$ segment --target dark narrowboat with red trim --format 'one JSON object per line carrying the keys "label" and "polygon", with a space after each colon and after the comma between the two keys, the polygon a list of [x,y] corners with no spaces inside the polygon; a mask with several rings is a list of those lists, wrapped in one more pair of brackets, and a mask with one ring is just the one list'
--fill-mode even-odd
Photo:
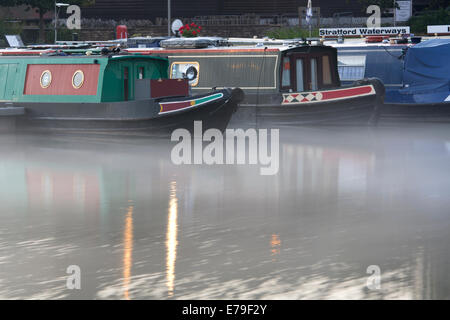
{"label": "dark narrowboat with red trim", "polygon": [[203,130],[214,128],[224,131],[237,105],[238,100],[242,95],[241,91],[227,88],[197,92],[193,96],[187,79],[168,79],[168,60],[164,58],[129,54],[123,55],[105,51],[100,55],[91,54],[88,50],[87,54],[68,54],[61,51],[59,55],[46,54],[38,56],[0,56],[0,121],[15,121],[16,129],[31,130],[38,129],[64,131],[93,132],[134,130],[167,135],[177,128],[192,130],[194,121],[202,121]]}
{"label": "dark narrowboat with red trim", "polygon": [[341,85],[337,66],[337,50],[329,46],[300,43],[293,45],[266,45],[228,46],[222,41],[221,45],[212,45],[199,48],[198,43],[207,43],[207,39],[175,39],[161,41],[161,48],[128,48],[127,52],[136,52],[145,55],[168,57],[170,63],[169,72],[170,78],[188,78],[192,87],[192,91],[202,93],[214,88],[239,87],[245,92],[245,98],[231,122],[231,126],[243,126],[248,125],[260,127],[296,126],[312,124],[363,125],[370,124],[376,120],[378,107],[382,103],[384,95],[384,86],[379,79],[363,79],[344,86]]}

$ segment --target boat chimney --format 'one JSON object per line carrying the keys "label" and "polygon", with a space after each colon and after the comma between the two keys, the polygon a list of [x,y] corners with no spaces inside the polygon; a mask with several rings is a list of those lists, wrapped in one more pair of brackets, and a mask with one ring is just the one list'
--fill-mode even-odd
{"label": "boat chimney", "polygon": [[118,25],[116,28],[116,39],[127,39],[128,37],[127,26],[125,25]]}

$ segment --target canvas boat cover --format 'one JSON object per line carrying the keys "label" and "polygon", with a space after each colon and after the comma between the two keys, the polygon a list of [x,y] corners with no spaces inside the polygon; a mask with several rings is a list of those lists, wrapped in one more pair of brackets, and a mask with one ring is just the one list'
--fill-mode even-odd
{"label": "canvas boat cover", "polygon": [[[420,95],[424,94],[429,96],[430,93],[437,93],[434,95],[446,98],[450,91],[450,39],[431,39],[410,47],[406,53],[403,79],[405,88],[400,90],[402,94],[416,95]],[[439,101],[425,101],[419,101],[423,103]]]}
{"label": "canvas boat cover", "polygon": [[223,46],[227,44],[227,41],[222,38],[218,37],[201,37],[185,38],[181,37],[179,38],[171,38],[160,42],[160,46],[166,49],[195,49],[206,48],[210,47]]}

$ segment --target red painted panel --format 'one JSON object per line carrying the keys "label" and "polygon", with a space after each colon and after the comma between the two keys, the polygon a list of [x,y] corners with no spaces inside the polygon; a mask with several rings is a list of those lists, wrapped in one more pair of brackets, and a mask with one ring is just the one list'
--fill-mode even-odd
{"label": "red painted panel", "polygon": [[[100,66],[97,64],[29,64],[27,68],[24,91],[24,95],[96,95],[99,75],[99,70]],[[84,83],[79,89],[75,89],[72,85],[72,77],[76,70],[82,70],[84,74]],[[52,80],[50,86],[46,88],[42,88],[40,84],[40,78],[43,71],[49,70],[52,76]]]}
{"label": "red painted panel", "polygon": [[346,89],[344,89],[333,91],[324,91],[322,92],[323,96],[322,100],[341,98],[345,97],[349,97],[359,95],[368,94],[372,92],[372,86],[368,85],[369,86],[364,86]]}
{"label": "red painted panel", "polygon": [[255,53],[256,52],[260,53],[265,52],[279,52],[279,49],[217,49],[163,49],[159,50],[149,49],[126,50],[127,52],[134,53],[140,53],[144,55],[146,54],[151,55],[159,54],[178,53],[202,53],[206,52],[211,53],[238,53],[251,52]]}
{"label": "red painted panel", "polygon": [[184,108],[191,107],[196,104],[191,104],[191,101],[185,101],[183,102],[162,104],[162,103],[160,104],[161,108],[160,113],[165,113],[171,111],[179,110]]}
{"label": "red painted panel", "polygon": [[151,97],[154,98],[173,96],[187,96],[189,93],[189,89],[188,80],[184,79],[161,79],[159,80],[150,80],[151,93]]}

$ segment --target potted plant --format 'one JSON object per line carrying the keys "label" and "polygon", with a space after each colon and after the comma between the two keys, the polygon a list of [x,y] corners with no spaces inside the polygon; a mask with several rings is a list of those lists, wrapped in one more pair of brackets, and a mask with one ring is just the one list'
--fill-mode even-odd
{"label": "potted plant", "polygon": [[189,25],[190,24],[183,25],[185,26],[180,27],[179,31],[182,37],[197,37],[200,33],[202,29],[203,28],[193,22]]}

